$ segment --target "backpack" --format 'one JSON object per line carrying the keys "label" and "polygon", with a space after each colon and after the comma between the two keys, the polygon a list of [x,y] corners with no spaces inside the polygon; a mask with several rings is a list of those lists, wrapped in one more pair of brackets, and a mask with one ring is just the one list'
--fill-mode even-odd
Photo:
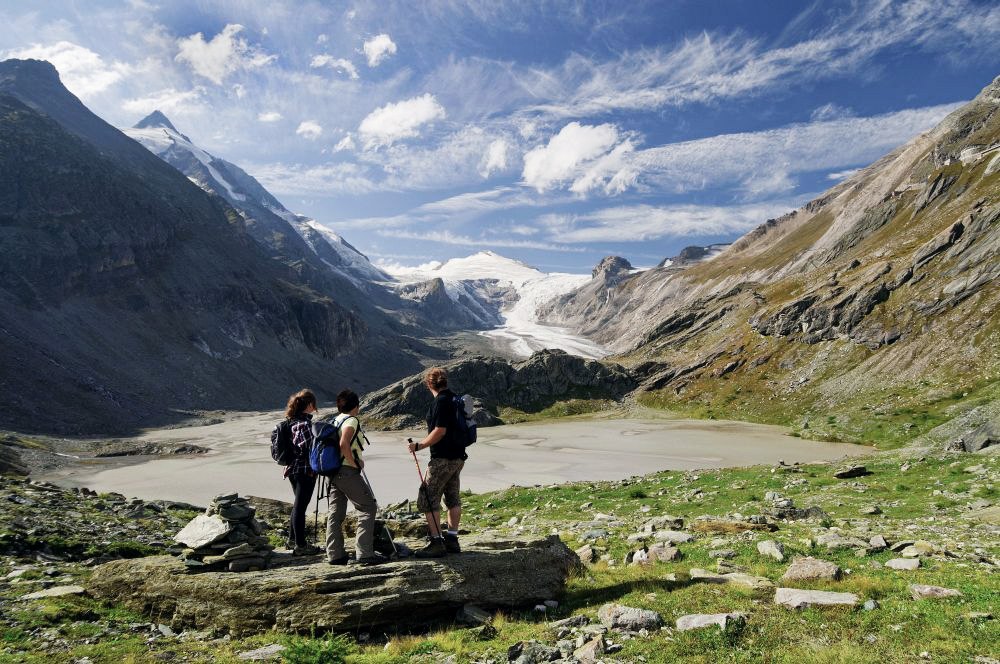
{"label": "backpack", "polygon": [[313,441],[309,453],[309,467],[320,476],[332,477],[337,473],[342,464],[342,459],[340,449],[340,425],[334,422],[319,422],[312,423]]}
{"label": "backpack", "polygon": [[453,403],[455,410],[458,432],[463,448],[467,447],[473,444],[477,441],[477,426],[473,416],[473,399],[471,395],[460,396],[456,395],[453,398]]}
{"label": "backpack", "polygon": [[271,456],[276,463],[282,466],[289,466],[293,464],[295,460],[295,451],[293,443],[290,420],[286,419],[277,424],[274,428],[271,435]]}

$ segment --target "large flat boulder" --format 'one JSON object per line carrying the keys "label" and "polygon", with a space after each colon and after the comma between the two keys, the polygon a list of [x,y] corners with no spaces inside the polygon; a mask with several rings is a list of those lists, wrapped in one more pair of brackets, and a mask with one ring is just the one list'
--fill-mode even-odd
{"label": "large flat boulder", "polygon": [[576,555],[555,536],[534,539],[499,541],[463,538],[463,554],[432,560],[407,559],[371,567],[329,565],[319,557],[306,559],[276,554],[268,570],[238,573],[219,572],[189,573],[177,558],[162,556],[110,562],[95,568],[87,588],[94,596],[126,606],[147,615],[155,615],[175,629],[212,628],[238,636],[264,632],[273,629],[288,632],[367,629],[404,624],[424,624],[443,617],[452,618],[459,607],[471,602],[483,607],[509,609],[534,605],[561,595],[571,569],[580,564]]}

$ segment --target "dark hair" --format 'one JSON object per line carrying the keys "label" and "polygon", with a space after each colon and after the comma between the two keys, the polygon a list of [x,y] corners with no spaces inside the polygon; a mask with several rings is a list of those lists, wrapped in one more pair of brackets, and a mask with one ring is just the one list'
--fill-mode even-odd
{"label": "dark hair", "polygon": [[336,400],[337,408],[340,413],[350,413],[354,408],[359,406],[359,398],[357,394],[350,390],[345,389],[338,394]]}
{"label": "dark hair", "polygon": [[424,373],[424,382],[428,387],[438,391],[445,389],[448,385],[448,380],[447,371],[441,367],[431,367]]}
{"label": "dark hair", "polygon": [[301,417],[305,409],[311,405],[315,407],[317,403],[316,398],[313,392],[307,389],[303,389],[298,392],[290,396],[287,403],[285,414],[287,418],[295,419]]}

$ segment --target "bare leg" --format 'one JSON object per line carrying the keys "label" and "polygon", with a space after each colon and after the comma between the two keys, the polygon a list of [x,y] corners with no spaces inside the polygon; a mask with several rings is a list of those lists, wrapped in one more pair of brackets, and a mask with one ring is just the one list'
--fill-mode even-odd
{"label": "bare leg", "polygon": [[458,531],[462,512],[461,506],[448,508],[448,528],[451,530]]}
{"label": "bare leg", "polygon": [[440,520],[440,512],[429,512],[424,514],[428,524],[428,532],[431,537],[441,537],[441,534],[439,526]]}

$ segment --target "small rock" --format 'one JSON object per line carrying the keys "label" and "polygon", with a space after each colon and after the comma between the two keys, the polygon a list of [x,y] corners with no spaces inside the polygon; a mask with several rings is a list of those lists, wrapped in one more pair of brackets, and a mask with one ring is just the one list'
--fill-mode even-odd
{"label": "small rock", "polygon": [[586,544],[575,550],[576,554],[584,564],[591,564],[597,560],[597,553],[590,544]]}
{"label": "small rock", "polygon": [[868,515],[877,515],[882,514],[882,510],[876,505],[870,505],[872,506],[867,506],[861,509],[861,514]]}
{"label": "small rock", "polygon": [[937,599],[963,596],[959,590],[935,586],[920,584],[911,584],[909,588],[911,595],[914,599]]}
{"label": "small rock", "polygon": [[627,631],[637,631],[641,629],[659,629],[663,622],[661,616],[654,611],[615,604],[605,604],[598,610],[598,617],[603,625],[611,629],[621,629]]}
{"label": "small rock", "polygon": [[523,641],[516,643],[509,648],[507,653],[508,661],[514,664],[537,664],[541,662],[555,661],[562,657],[561,651],[557,648],[545,645],[537,641],[532,640],[530,641]]}
{"label": "small rock", "polygon": [[866,611],[870,611],[878,609],[880,605],[877,601],[873,599],[868,599],[863,605],[863,609]]}
{"label": "small rock", "polygon": [[652,562],[673,562],[681,559],[682,555],[680,551],[677,547],[669,546],[660,543],[649,548],[647,554],[648,560]]}
{"label": "small rock", "polygon": [[863,465],[853,465],[836,471],[833,476],[838,479],[846,479],[864,476],[870,474],[866,467]]}
{"label": "small rock", "polygon": [[598,635],[580,647],[574,650],[573,657],[581,664],[596,664],[599,660],[600,656],[604,654],[606,649],[606,644],[603,635]]}
{"label": "small rock", "polygon": [[695,538],[690,534],[679,531],[669,530],[663,530],[654,532],[654,539],[663,542],[668,542],[672,544],[677,544],[692,542]]}
{"label": "small rock", "polygon": [[708,554],[710,558],[717,559],[731,559],[736,557],[736,553],[732,550],[728,549],[722,549],[718,550],[710,550]]}
{"label": "small rock", "polygon": [[778,587],[776,591],[774,600],[776,604],[795,609],[803,609],[815,606],[833,606],[837,605],[856,606],[859,600],[856,594],[811,590],[806,590]]}
{"label": "small rock", "polygon": [[27,594],[20,597],[21,600],[31,600],[60,597],[71,595],[81,595],[87,591],[82,587],[77,585],[68,585],[66,586],[57,586],[43,590]]}
{"label": "small rock", "polygon": [[782,544],[773,540],[765,540],[757,543],[757,549],[760,554],[774,559],[779,562],[783,562],[785,558],[784,553],[784,548]]}
{"label": "small rock", "polygon": [[831,562],[817,559],[812,557],[796,557],[781,578],[785,581],[812,580],[821,579],[835,580],[839,578],[842,572],[839,566]]}
{"label": "small rock", "polygon": [[458,612],[456,619],[459,623],[471,625],[481,625],[492,621],[493,617],[491,613],[474,604],[465,604]]}
{"label": "small rock", "polygon": [[881,551],[887,548],[888,545],[884,537],[880,535],[877,535],[870,538],[869,543],[870,548],[874,551]]}
{"label": "small rock", "polygon": [[908,558],[916,558],[932,554],[935,550],[935,546],[927,541],[919,540],[904,548],[900,553],[901,556]]}
{"label": "small rock", "polygon": [[685,631],[707,627],[716,626],[725,631],[727,628],[741,626],[745,624],[747,618],[746,614],[739,612],[731,613],[707,614],[693,614],[682,616],[676,620],[676,627],[677,631]]}
{"label": "small rock", "polygon": [[888,568],[903,571],[910,571],[918,569],[920,565],[919,559],[913,558],[914,559],[895,558],[886,562],[884,566]]}

